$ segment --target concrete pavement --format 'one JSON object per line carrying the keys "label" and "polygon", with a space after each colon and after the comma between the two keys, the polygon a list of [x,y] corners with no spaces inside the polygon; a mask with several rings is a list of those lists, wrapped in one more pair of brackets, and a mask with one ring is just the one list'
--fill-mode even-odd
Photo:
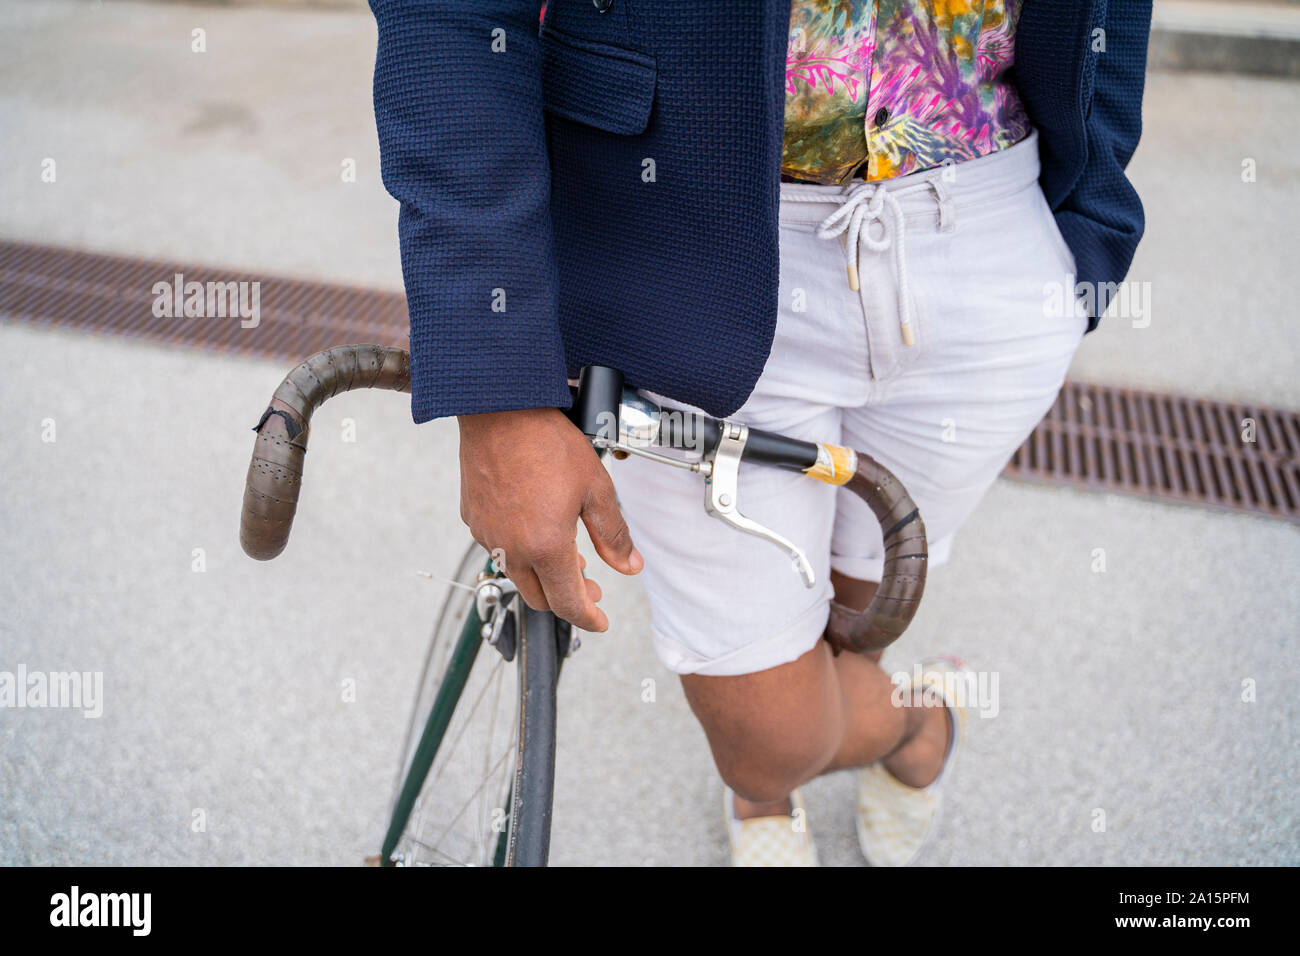
{"label": "concrete pavement", "polygon": [[[415,427],[400,396],[358,393],[333,399],[318,421],[298,529],[285,555],[262,566],[240,552],[235,528],[253,423],[284,370],[279,365],[0,323],[0,347],[11,358],[0,381],[0,608],[0,667],[104,672],[104,716],[52,710],[0,711],[0,863],[354,863],[375,850],[427,627],[442,595],[414,571],[450,569],[465,537],[458,520],[454,432],[445,422]],[[1296,697],[1299,530],[1276,521],[1000,481],[958,540],[953,562],[935,574],[917,623],[888,659],[898,668],[931,651],[952,651],[1001,678],[999,716],[975,721],[931,863],[1300,863]],[[379,183],[369,91],[375,29],[365,14],[58,2],[7,4],[0,12],[0,232],[3,236],[400,288],[393,204]],[[1152,284],[1151,325],[1111,320],[1079,352],[1076,377],[1293,406],[1299,404],[1290,266],[1300,135],[1292,121],[1300,88],[1289,82],[1216,75],[1152,75],[1145,138],[1132,167],[1150,222],[1132,277]],[[586,638],[562,681],[554,862],[720,864],[727,858],[711,759],[673,678],[653,658],[641,589],[597,570],[615,632]],[[811,823],[826,863],[857,864],[847,774],[808,787]],[[206,29],[208,53],[189,52],[194,27]],[[43,159],[57,160],[57,182],[40,182]],[[343,160],[356,159],[358,182],[340,181]],[[1094,548],[1106,549],[1106,572],[1093,572]],[[355,420],[357,442],[343,442],[341,423]],[[1255,181],[1241,180],[1244,158],[1255,159]],[[641,700],[645,680],[656,681],[655,703]]]}

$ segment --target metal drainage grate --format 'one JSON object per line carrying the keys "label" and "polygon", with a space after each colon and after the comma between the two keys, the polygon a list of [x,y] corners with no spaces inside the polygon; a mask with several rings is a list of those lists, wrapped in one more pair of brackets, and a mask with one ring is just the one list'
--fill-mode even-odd
{"label": "metal drainage grate", "polygon": [[[60,327],[84,329],[218,351],[296,361],[331,346],[363,342],[406,347],[408,322],[404,297],[398,293],[92,253],[0,240],[0,316]],[[1068,381],[1051,410],[1007,465],[1007,477],[1218,507],[1300,521],[1300,415],[1295,412]],[[260,325],[243,329],[238,319],[170,318],[154,316],[155,282],[171,283],[178,272],[189,282],[260,282]]]}
{"label": "metal drainage grate", "polygon": [[[253,274],[160,260],[145,260],[0,240],[0,315],[42,324],[83,329],[231,353],[271,357],[295,361],[335,345],[361,342],[406,347],[408,340],[408,318],[403,294]],[[244,328],[239,317],[160,317],[154,315],[155,283],[173,284],[177,273],[188,283],[258,283],[260,321],[254,328]]]}
{"label": "metal drainage grate", "polygon": [[1068,381],[1051,410],[1009,462],[1005,473],[1009,477],[1111,491],[1300,520],[1300,414],[1291,411]]}

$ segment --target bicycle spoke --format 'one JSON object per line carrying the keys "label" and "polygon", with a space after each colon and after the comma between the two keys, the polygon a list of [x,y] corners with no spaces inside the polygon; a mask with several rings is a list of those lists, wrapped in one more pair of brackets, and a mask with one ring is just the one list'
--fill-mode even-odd
{"label": "bicycle spoke", "polygon": [[[486,785],[488,781],[484,779],[466,801],[456,815],[438,837],[437,842],[441,841],[460,818],[479,793]],[[494,771],[511,756],[512,748],[504,751],[500,757],[490,770]]]}
{"label": "bicycle spoke", "polygon": [[[455,719],[458,724],[447,747],[441,749],[437,760],[422,790],[414,831],[408,826],[408,835],[412,842],[444,857],[451,858],[446,851],[438,848],[473,805],[477,810],[472,816],[478,820],[472,835],[476,850],[475,859],[483,860],[486,853],[485,834],[491,809],[488,805],[488,785],[516,748],[517,728],[513,728],[509,739],[499,757],[493,758],[493,746],[498,726],[498,714],[505,689],[508,667],[503,660],[494,662],[489,675],[483,680],[472,701],[465,701],[457,709]],[[480,713],[485,701],[489,701],[489,724],[479,773],[468,775],[478,780],[477,785],[431,843],[416,835],[423,832],[432,812],[442,817],[445,809],[437,805],[437,799],[448,787],[439,788],[435,785],[450,774],[453,764],[462,763],[467,770],[472,766],[456,759],[462,752],[471,762],[474,758],[461,748],[474,717]]]}
{"label": "bicycle spoke", "polygon": [[454,865],[463,866],[467,866],[472,865],[456,858],[437,847],[428,844],[415,837],[411,837],[412,843],[430,853],[435,854],[444,858]]}
{"label": "bicycle spoke", "polygon": [[432,779],[436,781],[443,768],[449,763],[473,717],[492,683],[498,681],[505,672],[504,661],[494,662],[492,675],[486,679],[484,686],[479,692],[468,712],[461,718],[461,708],[457,708],[454,718],[460,721],[457,733],[452,743],[452,747],[447,751],[447,759],[439,764],[439,769]]}
{"label": "bicycle spoke", "polygon": [[[489,710],[490,716],[490,722],[486,738],[489,744],[495,739],[496,719],[499,709],[501,688],[505,681],[497,681],[496,696]],[[475,829],[475,834],[479,841],[480,852],[486,849],[482,844],[482,837],[487,821],[484,817],[484,811],[490,810],[485,801],[480,803],[480,808],[478,825]],[[482,778],[486,781],[489,772],[486,765],[489,758],[490,749],[484,748],[484,767]],[[513,747],[508,747],[507,752],[513,751]]]}

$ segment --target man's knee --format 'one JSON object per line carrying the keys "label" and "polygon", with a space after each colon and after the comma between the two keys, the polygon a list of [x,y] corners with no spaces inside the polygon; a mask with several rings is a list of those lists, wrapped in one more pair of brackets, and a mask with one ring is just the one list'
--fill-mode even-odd
{"label": "man's knee", "polygon": [[728,677],[684,676],[682,682],[689,704],[704,729],[718,769],[724,781],[743,798],[755,802],[777,801],[823,770],[838,750],[844,731],[844,718],[835,671],[828,651],[819,645],[792,663],[753,674]]}
{"label": "man's knee", "polygon": [[769,743],[751,737],[749,746],[724,753],[715,748],[714,754],[719,773],[725,783],[744,799],[753,802],[774,802],[784,799],[796,788],[821,772],[834,757],[838,743],[827,734],[819,733],[799,741],[802,746],[792,748],[787,742],[774,747]]}

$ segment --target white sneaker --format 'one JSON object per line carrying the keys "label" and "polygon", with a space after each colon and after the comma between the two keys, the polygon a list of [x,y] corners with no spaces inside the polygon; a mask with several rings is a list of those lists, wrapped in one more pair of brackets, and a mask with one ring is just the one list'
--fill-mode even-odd
{"label": "white sneaker", "polygon": [[923,661],[922,684],[934,688],[941,698],[949,718],[948,748],[938,777],[925,788],[910,787],[901,782],[878,762],[859,771],[857,791],[857,828],[860,848],[871,866],[905,866],[916,860],[938,827],[942,802],[942,787],[960,747],[967,717],[965,710],[944,691],[945,674],[965,675],[970,673],[957,658],[934,658]]}
{"label": "white sneaker", "polygon": [[799,789],[791,794],[792,813],[740,820],[736,815],[733,790],[724,786],[724,818],[727,824],[733,867],[814,867],[819,865],[815,846],[808,826],[807,813]]}

